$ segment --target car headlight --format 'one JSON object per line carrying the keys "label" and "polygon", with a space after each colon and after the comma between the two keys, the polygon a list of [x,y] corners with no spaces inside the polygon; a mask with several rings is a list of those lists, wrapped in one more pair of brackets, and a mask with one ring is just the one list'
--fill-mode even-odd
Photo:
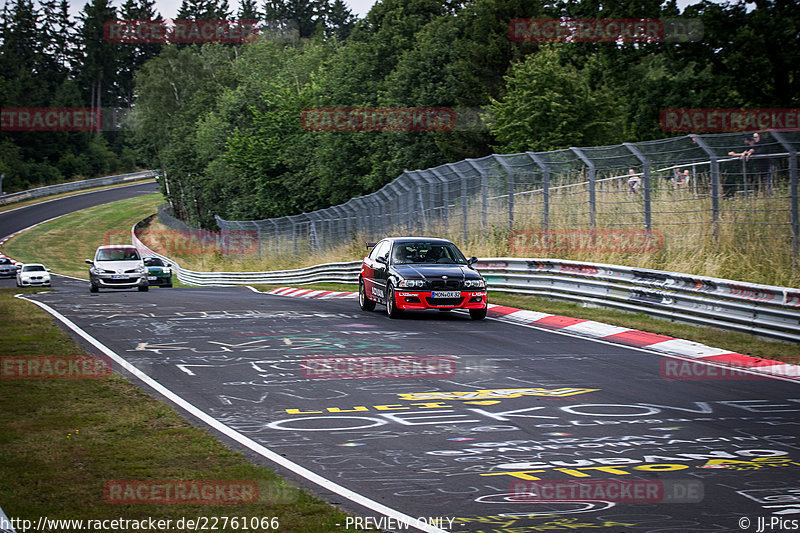
{"label": "car headlight", "polygon": [[138,266],[134,271],[134,272],[142,274],[142,273],[146,273],[148,272],[146,268],[143,266]]}
{"label": "car headlight", "polygon": [[465,288],[485,288],[485,280],[481,279],[474,279],[472,280],[465,280],[464,285]]}
{"label": "car headlight", "polygon": [[424,280],[418,279],[420,280],[415,280],[400,280],[398,286],[404,288],[408,288],[423,287],[425,283]]}
{"label": "car headlight", "polygon": [[163,268],[162,272],[165,274],[171,274],[171,269],[169,268]]}

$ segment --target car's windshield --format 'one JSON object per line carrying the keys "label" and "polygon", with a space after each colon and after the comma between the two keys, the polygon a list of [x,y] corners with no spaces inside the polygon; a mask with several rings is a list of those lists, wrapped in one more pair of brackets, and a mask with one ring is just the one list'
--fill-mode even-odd
{"label": "car's windshield", "polygon": [[420,241],[422,242],[401,242],[395,243],[392,258],[393,263],[398,264],[466,264],[467,260],[454,244],[450,243],[434,243]]}
{"label": "car's windshield", "polygon": [[98,251],[96,259],[98,261],[118,261],[139,260],[140,256],[136,250],[132,248],[112,248],[108,249],[102,249]]}
{"label": "car's windshield", "polygon": [[0,265],[4,265],[11,264],[11,261],[8,259],[4,258],[0,258]]}
{"label": "car's windshield", "polygon": [[46,271],[46,269],[41,265],[25,265],[22,270],[25,272],[42,271]]}
{"label": "car's windshield", "polygon": [[144,261],[145,266],[151,267],[163,267],[164,265],[161,259],[157,258],[145,258]]}

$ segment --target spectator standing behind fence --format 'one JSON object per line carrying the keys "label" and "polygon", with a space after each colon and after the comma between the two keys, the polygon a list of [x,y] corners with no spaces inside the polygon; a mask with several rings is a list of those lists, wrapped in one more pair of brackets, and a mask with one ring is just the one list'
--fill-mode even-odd
{"label": "spectator standing behind fence", "polygon": [[[732,151],[728,152],[728,156],[735,156],[744,161],[748,161],[753,152],[754,138],[748,135],[744,139],[745,149],[741,152],[736,152]],[[726,188],[731,187],[735,187],[735,185],[729,182],[720,185]],[[745,193],[748,186],[745,177]],[[745,171],[745,166],[743,162],[742,167],[743,174]],[[727,196],[727,194],[723,188],[723,196]],[[727,180],[731,180],[730,175]]]}
{"label": "spectator standing behind fence", "polygon": [[[759,193],[771,194],[771,188],[770,163],[768,159],[764,157],[757,157],[754,159],[755,173],[754,181]],[[750,150],[750,156],[764,156],[767,152],[766,147],[759,133],[754,133],[752,147]]]}
{"label": "spectator standing behind fence", "polygon": [[682,172],[678,170],[675,178],[675,182],[676,188],[679,186],[685,186],[688,188],[691,182],[691,176],[690,171],[691,170],[687,169]]}
{"label": "spectator standing behind fence", "polygon": [[629,177],[627,182],[628,186],[628,192],[632,194],[637,194],[640,188],[641,180],[640,176],[636,173],[634,169],[629,169]]}

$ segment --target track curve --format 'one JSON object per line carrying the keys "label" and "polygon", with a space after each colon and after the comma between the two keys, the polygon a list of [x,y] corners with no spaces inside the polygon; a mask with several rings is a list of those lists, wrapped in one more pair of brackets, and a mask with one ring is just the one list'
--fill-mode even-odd
{"label": "track curve", "polygon": [[[324,479],[322,483],[278,462],[277,469],[294,481],[371,521],[361,523],[389,530],[407,530],[397,517],[426,518],[428,530],[504,532],[567,530],[592,531],[743,531],[799,512],[800,483],[800,396],[797,383],[746,374],[734,375],[644,350],[590,340],[498,320],[475,322],[457,313],[409,313],[395,321],[380,313],[359,311],[356,300],[311,300],[262,294],[243,288],[191,288],[89,294],[87,283],[67,278],[52,292],[28,296],[49,306],[155,382],[234,433],[218,433],[224,442],[241,449],[248,440]],[[387,373],[390,365],[414,360],[430,372],[400,379]],[[276,467],[267,455],[246,447],[252,460]],[[368,502],[379,504],[397,513],[383,514]],[[190,410],[184,416],[204,424]],[[83,340],[91,354],[99,349]],[[331,368],[350,372],[333,376]]]}

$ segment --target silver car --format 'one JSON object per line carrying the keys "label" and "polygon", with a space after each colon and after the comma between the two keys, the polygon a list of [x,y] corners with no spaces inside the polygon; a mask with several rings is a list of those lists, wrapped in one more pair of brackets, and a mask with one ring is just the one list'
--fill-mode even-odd
{"label": "silver car", "polygon": [[17,271],[17,267],[14,262],[9,259],[5,257],[0,257],[0,277],[14,277]]}
{"label": "silver car", "polygon": [[148,291],[149,286],[147,276],[147,270],[137,249],[130,245],[107,245],[98,247],[93,261],[88,258],[85,262],[93,266],[89,269],[90,279],[90,292],[95,293],[101,288],[122,289],[136,288],[140,291]]}

